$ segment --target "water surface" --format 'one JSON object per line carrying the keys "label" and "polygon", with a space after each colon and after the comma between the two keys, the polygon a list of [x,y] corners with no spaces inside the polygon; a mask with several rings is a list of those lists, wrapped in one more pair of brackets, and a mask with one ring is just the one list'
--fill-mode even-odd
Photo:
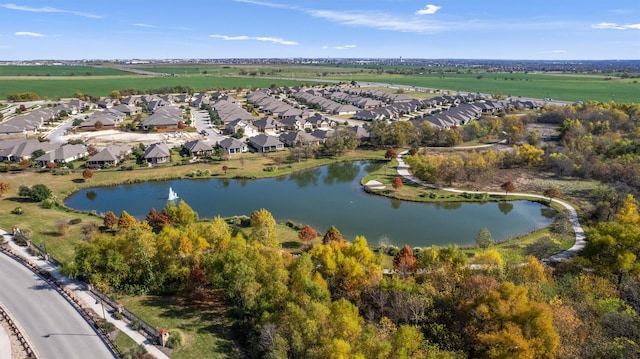
{"label": "water surface", "polygon": [[211,178],[205,179],[152,182],[81,190],[65,200],[67,207],[88,211],[94,210],[101,214],[112,210],[117,216],[124,210],[139,219],[144,219],[152,207],[159,211],[166,205],[170,187],[203,218],[224,217],[239,215],[249,215],[255,210],[263,208],[268,210],[279,223],[289,220],[302,224],[309,224],[320,233],[324,233],[333,225],[338,228],[345,238],[351,239],[357,235],[364,235],[372,246],[384,241],[399,245],[422,246],[456,244],[463,245],[472,244],[481,227],[487,227],[496,240],[504,240],[548,225],[553,220],[547,215],[548,207],[529,201],[473,203],[449,203],[435,204],[401,201],[365,193],[359,182],[362,177],[379,164],[367,162],[344,162],[274,178],[255,180],[226,180]]}

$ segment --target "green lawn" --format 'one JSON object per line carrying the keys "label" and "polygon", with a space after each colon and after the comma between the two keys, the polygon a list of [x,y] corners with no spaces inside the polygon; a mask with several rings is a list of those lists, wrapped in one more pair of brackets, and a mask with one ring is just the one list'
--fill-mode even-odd
{"label": "green lawn", "polygon": [[186,303],[175,297],[146,296],[117,298],[119,303],[145,321],[158,329],[166,328],[170,331],[176,329],[181,330],[185,337],[185,346],[177,349],[171,355],[171,359],[194,358],[239,358],[236,344],[232,338],[232,330],[233,320],[229,317],[227,312],[230,308],[216,296],[220,296],[222,292],[214,292],[211,299],[205,303]]}

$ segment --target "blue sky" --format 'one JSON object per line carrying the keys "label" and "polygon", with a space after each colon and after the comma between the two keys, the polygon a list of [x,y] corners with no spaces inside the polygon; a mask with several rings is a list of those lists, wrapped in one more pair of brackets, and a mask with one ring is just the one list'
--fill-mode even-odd
{"label": "blue sky", "polygon": [[413,58],[593,60],[606,59],[640,59],[640,0],[539,0],[533,1],[481,0],[339,0],[283,0],[147,1],[76,1],[66,0],[4,2],[0,1],[0,60],[69,59],[126,59],[211,58],[283,58],[300,57],[323,58]]}

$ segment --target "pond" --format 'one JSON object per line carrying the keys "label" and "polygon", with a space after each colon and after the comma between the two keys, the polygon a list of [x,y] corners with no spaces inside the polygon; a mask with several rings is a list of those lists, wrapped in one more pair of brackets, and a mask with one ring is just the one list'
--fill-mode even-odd
{"label": "pond", "polygon": [[171,189],[203,218],[226,217],[241,215],[250,216],[253,211],[263,208],[269,211],[278,222],[291,221],[302,224],[309,224],[322,235],[333,225],[349,240],[360,234],[373,246],[385,243],[399,245],[421,246],[457,244],[462,245],[474,244],[477,233],[484,227],[488,228],[495,240],[504,240],[549,225],[552,220],[549,208],[541,204],[528,201],[471,203],[444,203],[436,204],[401,201],[366,193],[360,184],[361,178],[371,171],[379,168],[380,164],[373,162],[343,162],[275,178],[255,180],[190,179],[144,183],[85,189],[74,194],[65,200],[66,206],[80,210],[102,213],[113,211],[117,216],[124,210],[139,219],[144,219],[152,207],[159,211],[165,207]]}

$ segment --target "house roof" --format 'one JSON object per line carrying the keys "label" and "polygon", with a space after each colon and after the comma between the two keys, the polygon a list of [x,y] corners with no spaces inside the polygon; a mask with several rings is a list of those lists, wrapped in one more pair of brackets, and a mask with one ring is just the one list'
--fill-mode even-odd
{"label": "house roof", "polygon": [[155,143],[146,148],[144,155],[145,159],[170,157],[170,151],[167,145],[163,143]]}
{"label": "house roof", "polygon": [[261,134],[256,136],[249,138],[249,141],[256,146],[261,147],[265,147],[280,146],[284,144],[277,138],[278,137]]}
{"label": "house roof", "polygon": [[223,148],[243,148],[245,145],[245,143],[237,139],[233,138],[226,138],[218,142],[218,145]]}
{"label": "house roof", "polygon": [[193,140],[195,141],[191,141],[187,142],[183,145],[186,150],[191,153],[198,152],[209,152],[213,150],[214,149],[205,142],[201,140]]}

